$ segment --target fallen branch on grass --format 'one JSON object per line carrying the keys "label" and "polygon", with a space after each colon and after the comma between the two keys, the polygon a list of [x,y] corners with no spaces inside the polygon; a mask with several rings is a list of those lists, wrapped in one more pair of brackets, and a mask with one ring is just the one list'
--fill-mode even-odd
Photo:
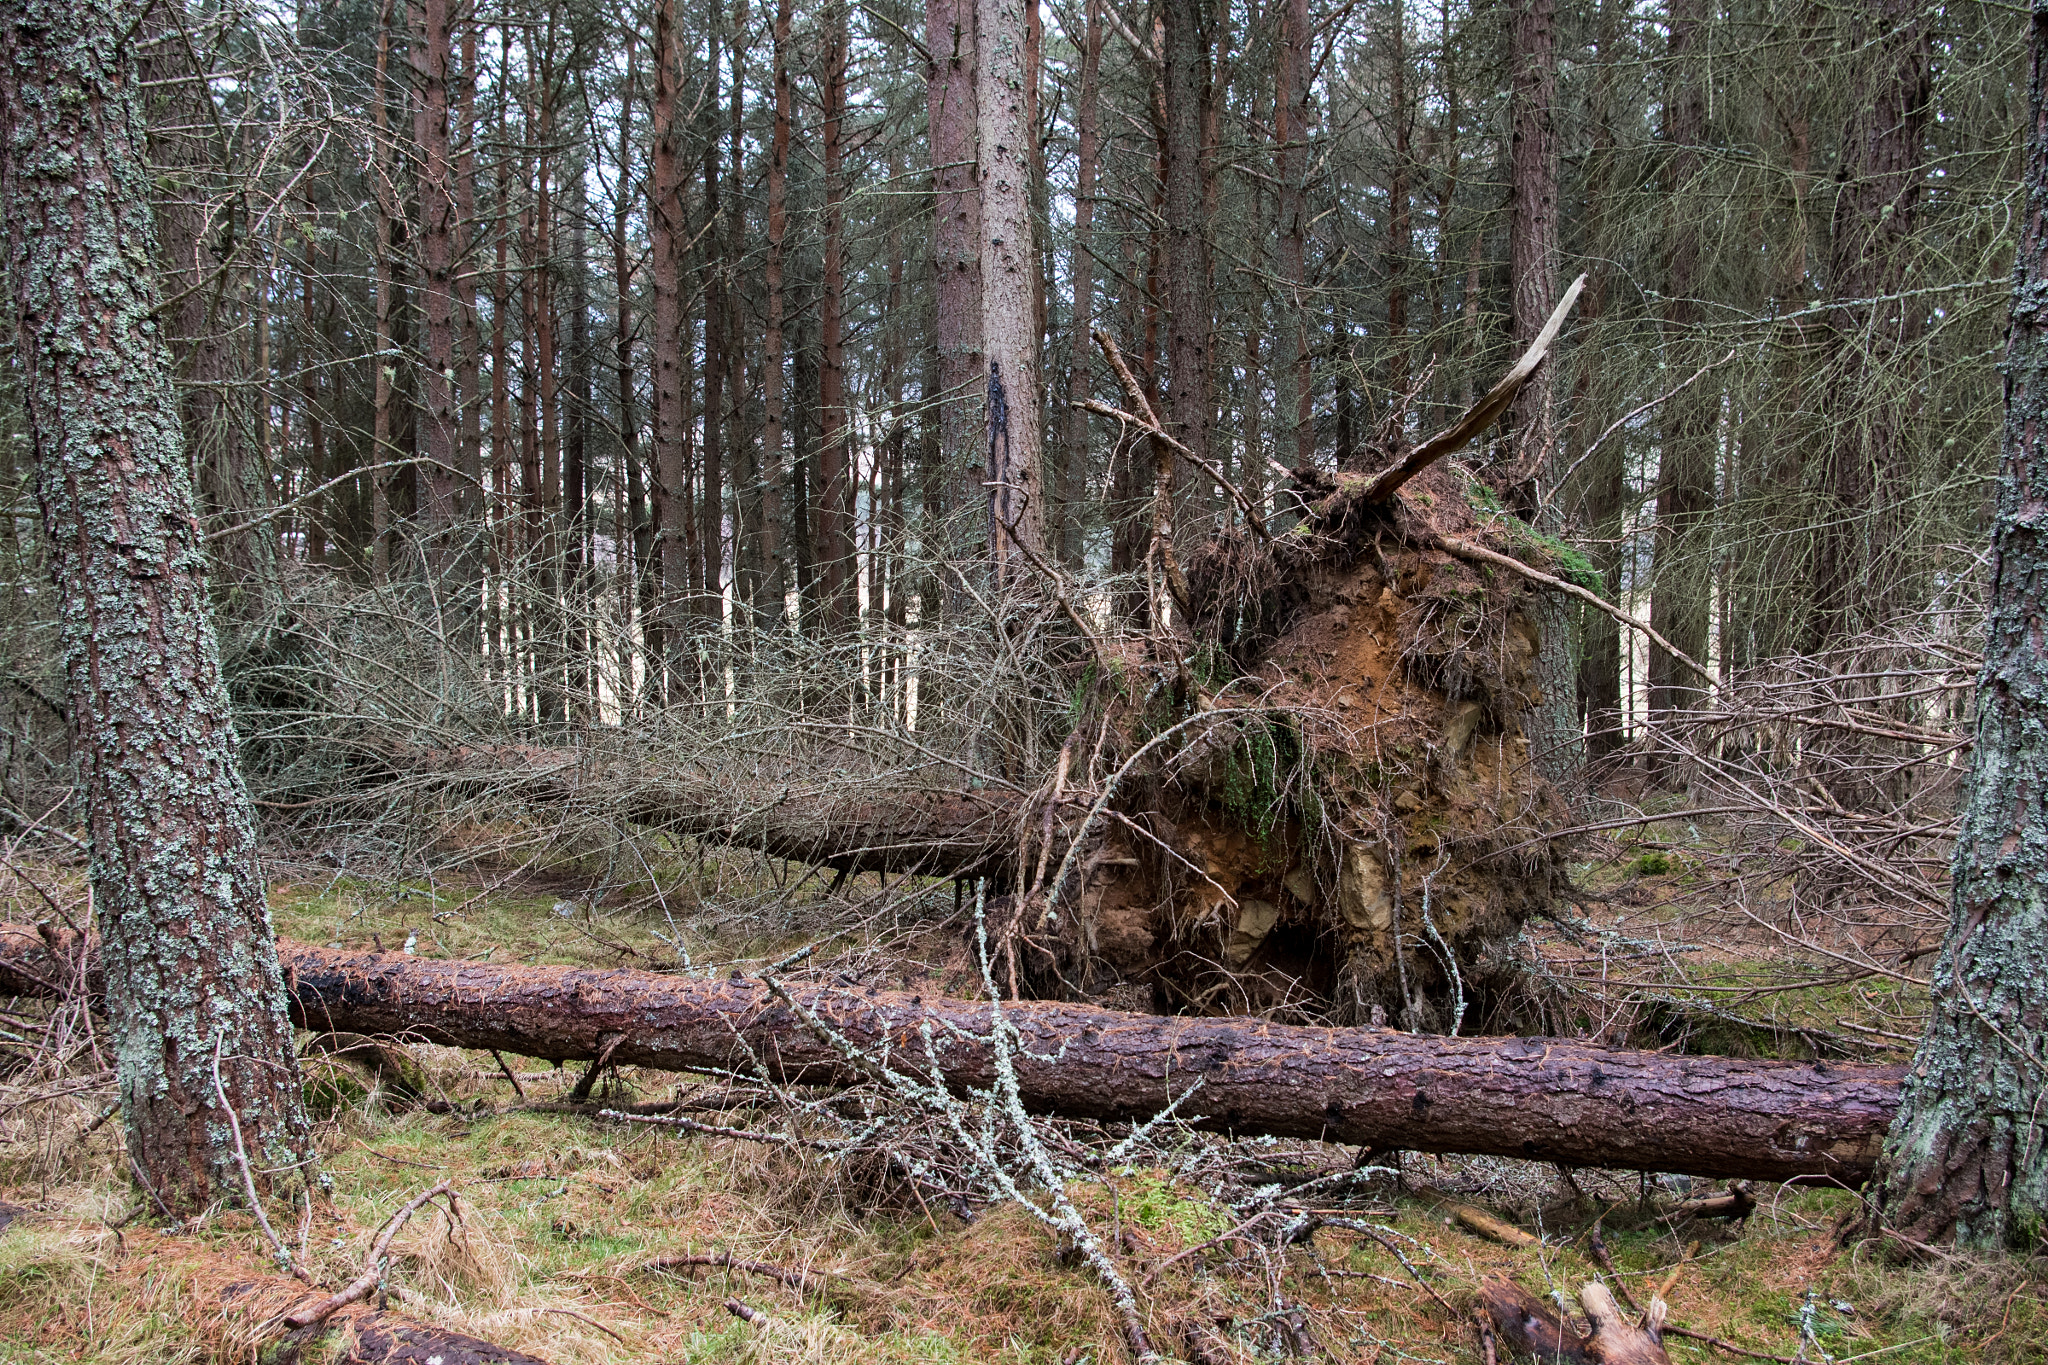
{"label": "fallen branch on grass", "polygon": [[448,1195],[453,1206],[452,1183],[444,1180],[413,1199],[390,1218],[375,1240],[362,1273],[357,1279],[319,1303],[287,1315],[284,1321],[287,1326],[296,1329],[317,1326],[342,1309],[367,1297],[384,1277],[388,1250],[392,1241],[414,1213],[437,1197]]}
{"label": "fallen branch on grass", "polygon": [[[1146,1120],[1202,1081],[1190,1121],[1210,1130],[1318,1139],[1390,1149],[1499,1155],[1575,1165],[1776,1180],[1815,1175],[1854,1185],[1868,1176],[1897,1104],[1898,1067],[1671,1056],[1540,1038],[1450,1038],[1376,1030],[1282,1026],[1258,1019],[1163,1017],[1045,1001],[1004,1006],[1022,1044],[1015,1051],[1020,1100],[1032,1112],[1122,1122]],[[285,944],[279,948],[300,1025],[561,1060],[591,1060],[618,1034],[612,1063],[672,1070],[735,1069],[752,1049],[779,1081],[842,1086],[864,1077],[762,984],[741,980],[705,980],[620,969],[506,966]],[[838,987],[789,985],[790,997],[862,1048],[922,1059],[921,1033],[932,1031],[941,1078],[951,1090],[987,1089],[996,1077],[987,1003]],[[0,991],[41,995],[35,975],[56,979],[40,936],[0,925]]]}
{"label": "fallen branch on grass", "polygon": [[1574,1365],[1668,1365],[1668,1356],[1661,1343],[1666,1307],[1662,1299],[1653,1299],[1643,1328],[1626,1321],[1608,1288],[1594,1281],[1581,1287],[1580,1302],[1591,1326],[1587,1336],[1560,1320],[1555,1310],[1513,1282],[1497,1278],[1482,1282],[1478,1292],[1482,1304],[1500,1338],[1516,1350],[1544,1362],[1570,1362]]}
{"label": "fallen branch on grass", "polygon": [[813,1275],[800,1269],[781,1267],[766,1263],[735,1258],[729,1250],[715,1254],[707,1253],[666,1257],[646,1263],[641,1269],[649,1272],[664,1273],[680,1269],[719,1268],[737,1270],[773,1279],[801,1293],[823,1294],[826,1286]]}

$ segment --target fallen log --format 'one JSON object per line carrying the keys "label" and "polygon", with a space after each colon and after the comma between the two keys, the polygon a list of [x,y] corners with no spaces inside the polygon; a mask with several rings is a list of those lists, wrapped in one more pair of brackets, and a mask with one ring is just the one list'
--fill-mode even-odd
{"label": "fallen log", "polygon": [[[1244,1017],[1165,1017],[1048,1001],[1004,1006],[1023,1043],[1015,1066],[1022,1100],[1036,1112],[1113,1121],[1143,1120],[1176,1101],[1205,1128],[1429,1152],[1489,1154],[1587,1166],[1770,1180],[1821,1177],[1853,1185],[1867,1178],[1896,1106],[1900,1068],[1673,1056],[1534,1037],[1456,1038],[1373,1029],[1286,1026]],[[743,1067],[750,1048],[784,1082],[851,1084],[860,1072],[762,984],[627,971],[446,961],[280,943],[295,1019],[303,1026],[568,1061],[610,1056],[612,1063],[681,1071]],[[791,995],[854,1046],[921,1070],[928,1027],[947,1083],[957,1090],[993,1084],[989,1003],[822,986],[794,986]],[[45,994],[47,983],[77,978],[63,959],[69,935],[0,925],[0,991]]]}

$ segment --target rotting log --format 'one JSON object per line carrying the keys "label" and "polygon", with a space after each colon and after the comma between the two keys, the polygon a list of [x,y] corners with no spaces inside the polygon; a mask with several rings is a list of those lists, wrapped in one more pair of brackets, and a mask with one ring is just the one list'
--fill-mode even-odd
{"label": "rotting log", "polygon": [[[1023,1101],[1036,1112],[1112,1121],[1144,1120],[1175,1101],[1204,1128],[1428,1152],[1488,1154],[1587,1166],[1759,1179],[1825,1178],[1854,1186],[1869,1174],[1897,1102],[1900,1068],[1665,1055],[1539,1037],[1455,1038],[1368,1028],[1295,1027],[1242,1017],[1163,1017],[1048,1001],[1004,1006],[1022,1041],[1015,1068]],[[747,1066],[742,1042],[784,1082],[846,1084],[860,1073],[761,983],[617,970],[483,964],[285,944],[281,950],[300,1025],[572,1062],[608,1054],[612,1063],[680,1071]],[[898,1068],[925,1069],[924,1028],[930,1029],[946,1081],[957,1090],[994,1081],[988,1003],[802,984],[791,995],[860,1049],[888,1052]],[[76,943],[64,934],[0,925],[0,991],[43,994],[43,983],[80,979],[60,955]]]}

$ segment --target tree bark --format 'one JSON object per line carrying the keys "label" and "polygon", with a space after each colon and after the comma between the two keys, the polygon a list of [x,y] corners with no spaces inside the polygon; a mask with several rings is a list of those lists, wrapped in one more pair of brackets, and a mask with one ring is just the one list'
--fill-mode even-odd
{"label": "tree bark", "polygon": [[372,357],[373,444],[369,478],[371,501],[371,544],[369,558],[372,582],[380,586],[389,580],[391,569],[392,512],[390,494],[394,473],[377,467],[389,461],[394,453],[395,366],[392,361],[395,290],[394,237],[396,233],[395,189],[388,161],[388,72],[396,0],[381,0],[373,90],[373,124],[375,132],[370,162],[371,192],[377,204],[373,252],[375,337]]}
{"label": "tree bark", "polygon": [[1913,340],[1914,315],[1906,300],[1894,297],[1908,284],[1908,247],[1917,225],[1929,124],[1933,117],[1933,35],[1925,10],[1907,0],[1879,0],[1855,11],[1854,36],[1869,47],[1874,87],[1860,100],[1840,157],[1830,245],[1830,291],[1837,304],[1827,314],[1828,343],[1837,367],[1822,395],[1821,464],[1811,611],[1803,647],[1811,653],[1884,619],[1892,604],[1907,600],[1897,550],[1899,497],[1906,484],[1914,384],[1896,368]]}
{"label": "tree bark", "polygon": [[436,588],[433,600],[439,604],[454,564],[458,451],[458,432],[454,383],[455,351],[454,241],[456,229],[449,128],[450,111],[451,15],[449,0],[410,0],[413,130],[419,221],[416,243],[423,336],[419,438],[421,506],[418,531],[423,561]]}
{"label": "tree bark", "polygon": [[698,508],[698,533],[704,593],[698,604],[702,615],[715,624],[721,619],[724,578],[724,413],[729,346],[730,282],[724,255],[724,214],[718,126],[724,110],[720,93],[722,0],[706,0],[706,77],[702,97],[706,115],[702,171],[705,220],[701,276],[704,293],[704,408],[702,422],[701,471],[702,486]]}
{"label": "tree bark", "polygon": [[763,342],[762,375],[764,422],[762,445],[762,558],[764,565],[764,599],[757,608],[757,618],[763,629],[784,621],[791,578],[781,528],[786,471],[785,372],[784,338],[785,302],[784,268],[787,228],[787,177],[793,95],[788,64],[794,0],[777,0],[772,35],[774,109],[767,177],[765,290],[767,311]]}
{"label": "tree bark", "polygon": [[981,205],[976,173],[977,101],[976,0],[927,0],[927,45],[933,61],[928,88],[929,145],[934,177],[933,243],[938,379],[939,450],[947,511],[983,505],[981,492],[974,487],[982,467],[979,410],[988,379],[982,346]]}
{"label": "tree bark", "polygon": [[1038,318],[1039,263],[1030,205],[1035,131],[1028,116],[1038,73],[1027,59],[1030,49],[1025,0],[976,0],[977,60],[975,95],[979,124],[981,338],[986,361],[985,449],[990,560],[997,585],[1017,587],[1031,578],[1030,558],[1044,559],[1046,506],[1041,476],[1040,328]]}
{"label": "tree bark", "polygon": [[1277,159],[1279,219],[1278,242],[1281,287],[1279,340],[1274,365],[1279,380],[1276,434],[1291,432],[1294,440],[1280,444],[1283,457],[1291,453],[1295,469],[1311,468],[1314,453],[1307,289],[1304,264],[1307,218],[1304,177],[1309,103],[1308,54],[1310,35],[1307,0],[1283,0],[1274,122]]}
{"label": "tree bark", "polygon": [[1169,319],[1167,429],[1200,459],[1207,459],[1210,427],[1211,307],[1209,280],[1209,227],[1204,211],[1207,168],[1203,152],[1201,115],[1211,77],[1212,32],[1206,0],[1162,0],[1165,133],[1162,145],[1164,156],[1165,226],[1170,238],[1166,263]]}
{"label": "tree bark", "polygon": [[241,1191],[238,1145],[260,1187],[308,1183],[314,1158],[258,859],[254,812],[236,766],[237,743],[205,591],[203,552],[151,267],[157,252],[134,77],[124,43],[141,14],[118,0],[12,0],[0,13],[0,218],[4,216],[22,398],[29,426],[71,700],[72,737],[90,835],[95,913],[103,943],[116,1066],[132,1170],[158,1213],[181,1217]]}
{"label": "tree bark", "polygon": [[[1184,1095],[1200,1127],[1418,1151],[1479,1153],[1580,1165],[1757,1179],[1827,1176],[1852,1184],[1867,1176],[1897,1099],[1899,1068],[1694,1057],[1611,1049],[1554,1038],[1454,1038],[1374,1028],[1291,1027],[1261,1019],[1172,1017],[1045,1002],[1012,1002],[1002,1009],[1022,1037],[1015,1053],[1020,1091],[1028,1108],[1078,1119],[1144,1120]],[[421,1040],[562,1061],[591,1059],[607,1048],[612,1062],[678,1071],[743,1065],[749,1048],[783,1080],[847,1085],[862,1075],[762,984],[625,970],[509,966],[285,945],[296,1015],[306,1027]],[[940,1068],[956,1091],[993,1084],[988,1002],[806,985],[788,988],[805,1008],[871,1055],[886,1044],[895,1066],[926,1069],[921,1027],[941,1038]],[[65,970],[32,929],[0,925],[0,987],[27,995]]]}
{"label": "tree bark", "polygon": [[649,664],[649,692],[658,699],[668,697],[667,641],[671,603],[687,590],[687,572],[680,533],[679,488],[685,477],[684,428],[687,420],[682,353],[684,343],[681,295],[681,253],[688,234],[684,214],[678,99],[681,86],[680,45],[675,29],[675,0],[657,0],[653,47],[654,91],[651,105],[653,172],[649,186],[650,279],[653,298],[653,452],[653,575],[652,612],[643,612],[642,627]]}
{"label": "tree bark", "polygon": [[[1529,347],[1556,305],[1559,287],[1558,143],[1554,127],[1557,80],[1554,0],[1516,0],[1513,23],[1515,63],[1512,87],[1510,270],[1512,286],[1512,332],[1517,351]],[[1581,779],[1585,743],[1578,713],[1573,641],[1577,609],[1557,595],[1544,597],[1534,612],[1540,636],[1537,681],[1540,693],[1532,710],[1534,757],[1548,779],[1561,790],[1575,790]],[[1556,535],[1564,528],[1555,503],[1540,496],[1550,491],[1556,465],[1557,427],[1555,416],[1556,366],[1548,364],[1517,392],[1511,415],[1515,454],[1510,477],[1518,507],[1545,534]]]}
{"label": "tree bark", "polygon": [[1088,470],[1088,421],[1079,405],[1090,396],[1094,321],[1094,279],[1093,228],[1099,156],[1101,106],[1099,77],[1103,38],[1099,0],[1084,0],[1081,66],[1074,116],[1077,136],[1073,236],[1070,270],[1073,295],[1069,321],[1070,352],[1065,420],[1059,471],[1057,549],[1061,565],[1074,570],[1083,566],[1081,523]]}
{"label": "tree bark", "polygon": [[820,75],[821,135],[825,209],[820,324],[819,413],[821,428],[815,462],[813,530],[819,589],[819,623],[827,638],[837,641],[849,637],[857,627],[858,593],[855,543],[855,474],[848,403],[844,329],[845,294],[845,203],[847,192],[844,159],[849,36],[845,0],[828,0]]}
{"label": "tree bark", "polygon": [[[1707,553],[1714,505],[1715,437],[1719,405],[1716,392],[1697,384],[1664,405],[1656,506],[1657,518],[1651,612],[1652,627],[1695,660],[1707,661],[1711,570]],[[1704,40],[1706,21],[1701,0],[1676,0],[1671,9],[1667,54],[1667,277],[1664,316],[1667,351],[1681,374],[1686,343],[1700,327],[1698,302],[1700,245],[1697,227],[1685,205],[1700,171],[1701,151],[1707,138],[1703,62],[1696,46]],[[1663,650],[1652,647],[1647,670],[1651,721],[1668,720],[1701,704],[1701,680]]]}
{"label": "tree bark", "polygon": [[2048,155],[2048,2],[2035,0],[2031,13],[2031,74],[2022,225],[2005,364],[2006,422],[1992,544],[1989,611],[1969,790],[1954,851],[1951,923],[1933,969],[1930,1023],[1908,1071],[1876,1181],[1876,1223],[1922,1242],[1953,1238],[1966,1245],[2034,1250],[2048,1221],[2048,1153],[2044,1153],[2038,1116],[2048,1095],[2041,1058],[2048,994],[2048,806],[2048,649],[2039,627],[2048,603],[2048,539],[2040,514],[2048,492]]}

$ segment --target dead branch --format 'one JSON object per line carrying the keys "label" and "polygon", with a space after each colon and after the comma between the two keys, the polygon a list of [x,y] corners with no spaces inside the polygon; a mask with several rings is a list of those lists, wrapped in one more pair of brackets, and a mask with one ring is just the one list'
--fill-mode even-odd
{"label": "dead branch", "polygon": [[1674,646],[1651,626],[1607,603],[1587,589],[1531,567],[1512,557],[1455,537],[1438,535],[1433,539],[1436,546],[1454,556],[1500,567],[1554,591],[1562,592],[1599,610],[1626,627],[1641,632],[1661,649],[1711,686],[1715,681],[1714,675]]}
{"label": "dead branch", "polygon": [[1365,492],[1367,502],[1388,502],[1401,487],[1434,462],[1457,451],[1490,426],[1508,409],[1516,393],[1544,360],[1589,277],[1583,273],[1571,285],[1531,345],[1503,377],[1452,425],[1423,442],[1403,459],[1371,480]]}

